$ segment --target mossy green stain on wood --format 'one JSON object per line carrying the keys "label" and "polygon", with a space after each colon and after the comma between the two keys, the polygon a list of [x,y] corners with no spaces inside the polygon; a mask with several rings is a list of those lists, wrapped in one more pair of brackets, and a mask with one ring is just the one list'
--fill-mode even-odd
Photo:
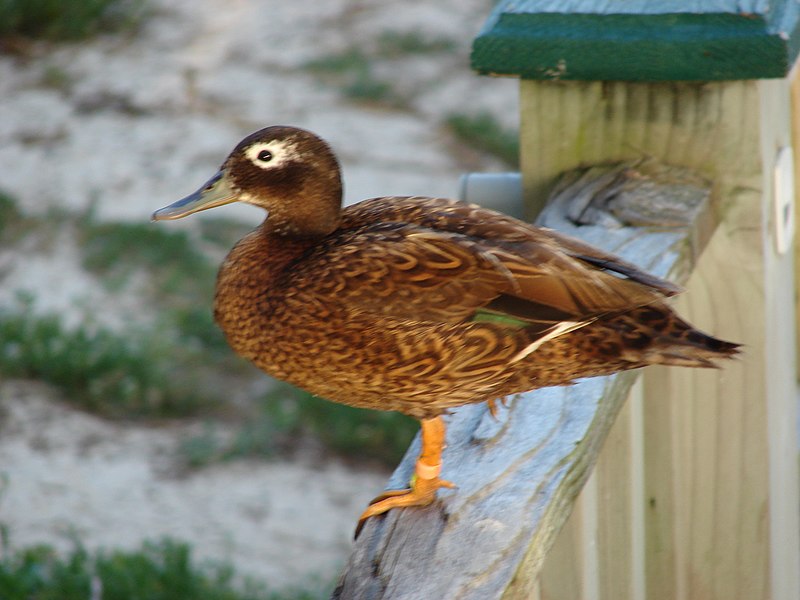
{"label": "mossy green stain on wood", "polygon": [[501,1],[473,45],[472,64],[481,73],[512,75],[533,79],[664,81],[690,81],[771,78],[786,76],[800,48],[800,8],[796,0],[756,4],[752,8],[761,12],[740,12],[742,7],[724,13],[726,2],[693,2],[684,13],[676,10],[675,3],[659,3],[674,11],[660,13],[651,6],[633,13],[632,3],[609,3],[575,1],[554,12],[553,3],[545,0],[522,2]]}

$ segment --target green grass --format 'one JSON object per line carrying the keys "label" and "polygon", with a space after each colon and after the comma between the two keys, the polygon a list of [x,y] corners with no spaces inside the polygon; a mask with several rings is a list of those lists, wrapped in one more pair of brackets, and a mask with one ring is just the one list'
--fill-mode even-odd
{"label": "green grass", "polygon": [[9,195],[0,190],[0,240],[4,239],[10,231],[12,225],[19,223],[22,217],[17,207],[16,201]]}
{"label": "green grass", "polygon": [[360,102],[377,104],[394,108],[404,108],[408,106],[408,98],[398,92],[392,82],[375,75],[374,61],[386,61],[402,60],[405,56],[447,52],[452,52],[456,47],[455,41],[445,38],[427,36],[417,31],[388,31],[383,32],[373,40],[368,40],[360,46],[353,46],[337,54],[325,56],[306,62],[303,69],[315,75],[323,82],[338,88],[345,98]]}
{"label": "green grass", "polygon": [[447,126],[461,141],[470,145],[475,149],[489,153],[504,161],[511,167],[517,167],[519,163],[519,140],[518,133],[504,129],[492,115],[485,112],[474,114],[466,114],[462,113],[450,115],[446,121]]}
{"label": "green grass", "polygon": [[377,55],[385,58],[394,59],[409,55],[451,52],[458,47],[454,40],[443,37],[432,37],[415,30],[409,31],[397,31],[389,30],[381,33],[377,40]]}
{"label": "green grass", "polygon": [[391,84],[376,77],[367,55],[361,50],[357,48],[351,48],[337,55],[332,55],[310,61],[303,66],[306,70],[317,75],[323,81],[338,87],[341,91],[344,97],[363,102],[377,103],[395,106],[401,104],[402,100],[396,94]]}
{"label": "green grass", "polygon": [[145,0],[0,0],[0,37],[16,36],[54,40],[79,40],[98,33],[116,31],[132,27],[141,21],[145,13]]}
{"label": "green grass", "polygon": [[343,75],[366,72],[370,69],[370,61],[364,52],[357,48],[350,48],[339,54],[329,55],[309,61],[304,64],[304,68],[310,72],[322,75]]}
{"label": "green grass", "polygon": [[178,416],[193,414],[211,402],[200,381],[188,365],[197,355],[186,349],[176,361],[176,343],[156,330],[117,332],[87,323],[75,328],[67,328],[58,314],[37,315],[33,312],[31,300],[22,300],[16,306],[0,308],[0,374],[7,377],[36,379],[55,386],[74,404],[102,415],[111,417]]}
{"label": "green grass", "polygon": [[391,105],[395,105],[401,102],[395,95],[392,87],[389,83],[376,78],[370,73],[357,76],[342,87],[342,91],[345,97],[358,101],[380,103]]}
{"label": "green grass", "polygon": [[224,217],[217,217],[215,218],[204,218],[196,220],[199,226],[201,240],[209,243],[218,249],[224,250],[226,252],[240,239],[252,230],[252,226],[243,224],[239,221]]}
{"label": "green grass", "polygon": [[[199,248],[186,232],[172,230],[149,223],[95,223],[89,217],[80,226],[84,268],[101,277],[110,290],[124,291],[132,273],[143,272],[150,287],[148,296],[154,313],[161,315],[160,328],[174,329],[184,342],[210,352],[210,362],[226,357],[230,359],[232,355],[221,332],[213,320],[211,305],[213,298],[217,267]],[[208,226],[208,232],[214,232],[220,245],[233,229],[227,224],[223,224],[221,233]],[[236,239],[230,239],[224,246],[231,247]]]}
{"label": "green grass", "polygon": [[196,293],[212,295],[217,267],[197,247],[186,232],[173,230],[153,223],[136,223],[114,222],[96,223],[90,217],[80,223],[84,268],[105,278],[124,279],[136,270],[144,269],[155,277],[154,283],[165,293],[180,292],[192,295]]}
{"label": "green grass", "polygon": [[56,65],[47,65],[43,70],[41,80],[41,85],[47,88],[66,93],[70,91],[74,83],[72,76],[64,69]]}
{"label": "green grass", "polygon": [[252,581],[239,583],[232,568],[226,565],[198,564],[192,558],[190,545],[167,539],[157,543],[147,542],[139,550],[129,551],[114,550],[91,553],[78,543],[66,556],[61,556],[48,546],[40,545],[13,552],[4,552],[0,560],[0,597],[4,600],[85,600],[92,598],[111,600],[309,600],[319,596],[309,591],[270,592],[265,585]]}
{"label": "green grass", "polygon": [[199,467],[221,461],[244,457],[271,457],[278,453],[290,451],[301,436],[312,436],[320,440],[325,447],[340,456],[360,461],[373,462],[392,467],[399,462],[418,429],[417,421],[398,413],[358,409],[330,402],[285,384],[261,399],[257,410],[232,437],[225,439],[211,421],[200,434],[184,439],[181,444],[181,456],[188,467]]}
{"label": "green grass", "polygon": [[306,431],[319,439],[329,448],[340,455],[361,460],[374,460],[392,466],[399,461],[419,428],[415,420],[399,413],[360,409],[327,401],[303,392],[296,395],[292,402],[282,404],[271,403],[267,409],[287,432]]}

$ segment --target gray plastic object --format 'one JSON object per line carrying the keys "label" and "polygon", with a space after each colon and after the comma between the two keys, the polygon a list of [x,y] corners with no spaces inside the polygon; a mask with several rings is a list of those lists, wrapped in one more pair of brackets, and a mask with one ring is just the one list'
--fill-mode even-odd
{"label": "gray plastic object", "polygon": [[461,176],[459,184],[459,199],[501,212],[522,219],[524,210],[521,174],[514,172],[507,173],[468,173]]}

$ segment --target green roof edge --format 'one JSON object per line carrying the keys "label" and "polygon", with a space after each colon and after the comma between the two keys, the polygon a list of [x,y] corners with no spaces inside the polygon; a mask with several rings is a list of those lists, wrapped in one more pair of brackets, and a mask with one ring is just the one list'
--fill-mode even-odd
{"label": "green roof edge", "polygon": [[779,78],[787,74],[800,50],[800,4],[795,0],[773,2],[764,14],[716,12],[598,14],[589,12],[572,13],[521,11],[514,0],[504,0],[498,4],[481,32],[473,42],[472,67],[480,73],[517,76],[528,79],[664,81],[692,81]]}

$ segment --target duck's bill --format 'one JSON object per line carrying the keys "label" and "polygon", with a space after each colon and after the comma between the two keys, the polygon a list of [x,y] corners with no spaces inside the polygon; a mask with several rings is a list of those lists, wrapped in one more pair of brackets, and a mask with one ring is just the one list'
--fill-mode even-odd
{"label": "duck's bill", "polygon": [[229,178],[224,170],[220,170],[199,189],[188,196],[154,212],[151,217],[153,221],[178,219],[194,213],[234,202],[237,198],[230,184]]}

